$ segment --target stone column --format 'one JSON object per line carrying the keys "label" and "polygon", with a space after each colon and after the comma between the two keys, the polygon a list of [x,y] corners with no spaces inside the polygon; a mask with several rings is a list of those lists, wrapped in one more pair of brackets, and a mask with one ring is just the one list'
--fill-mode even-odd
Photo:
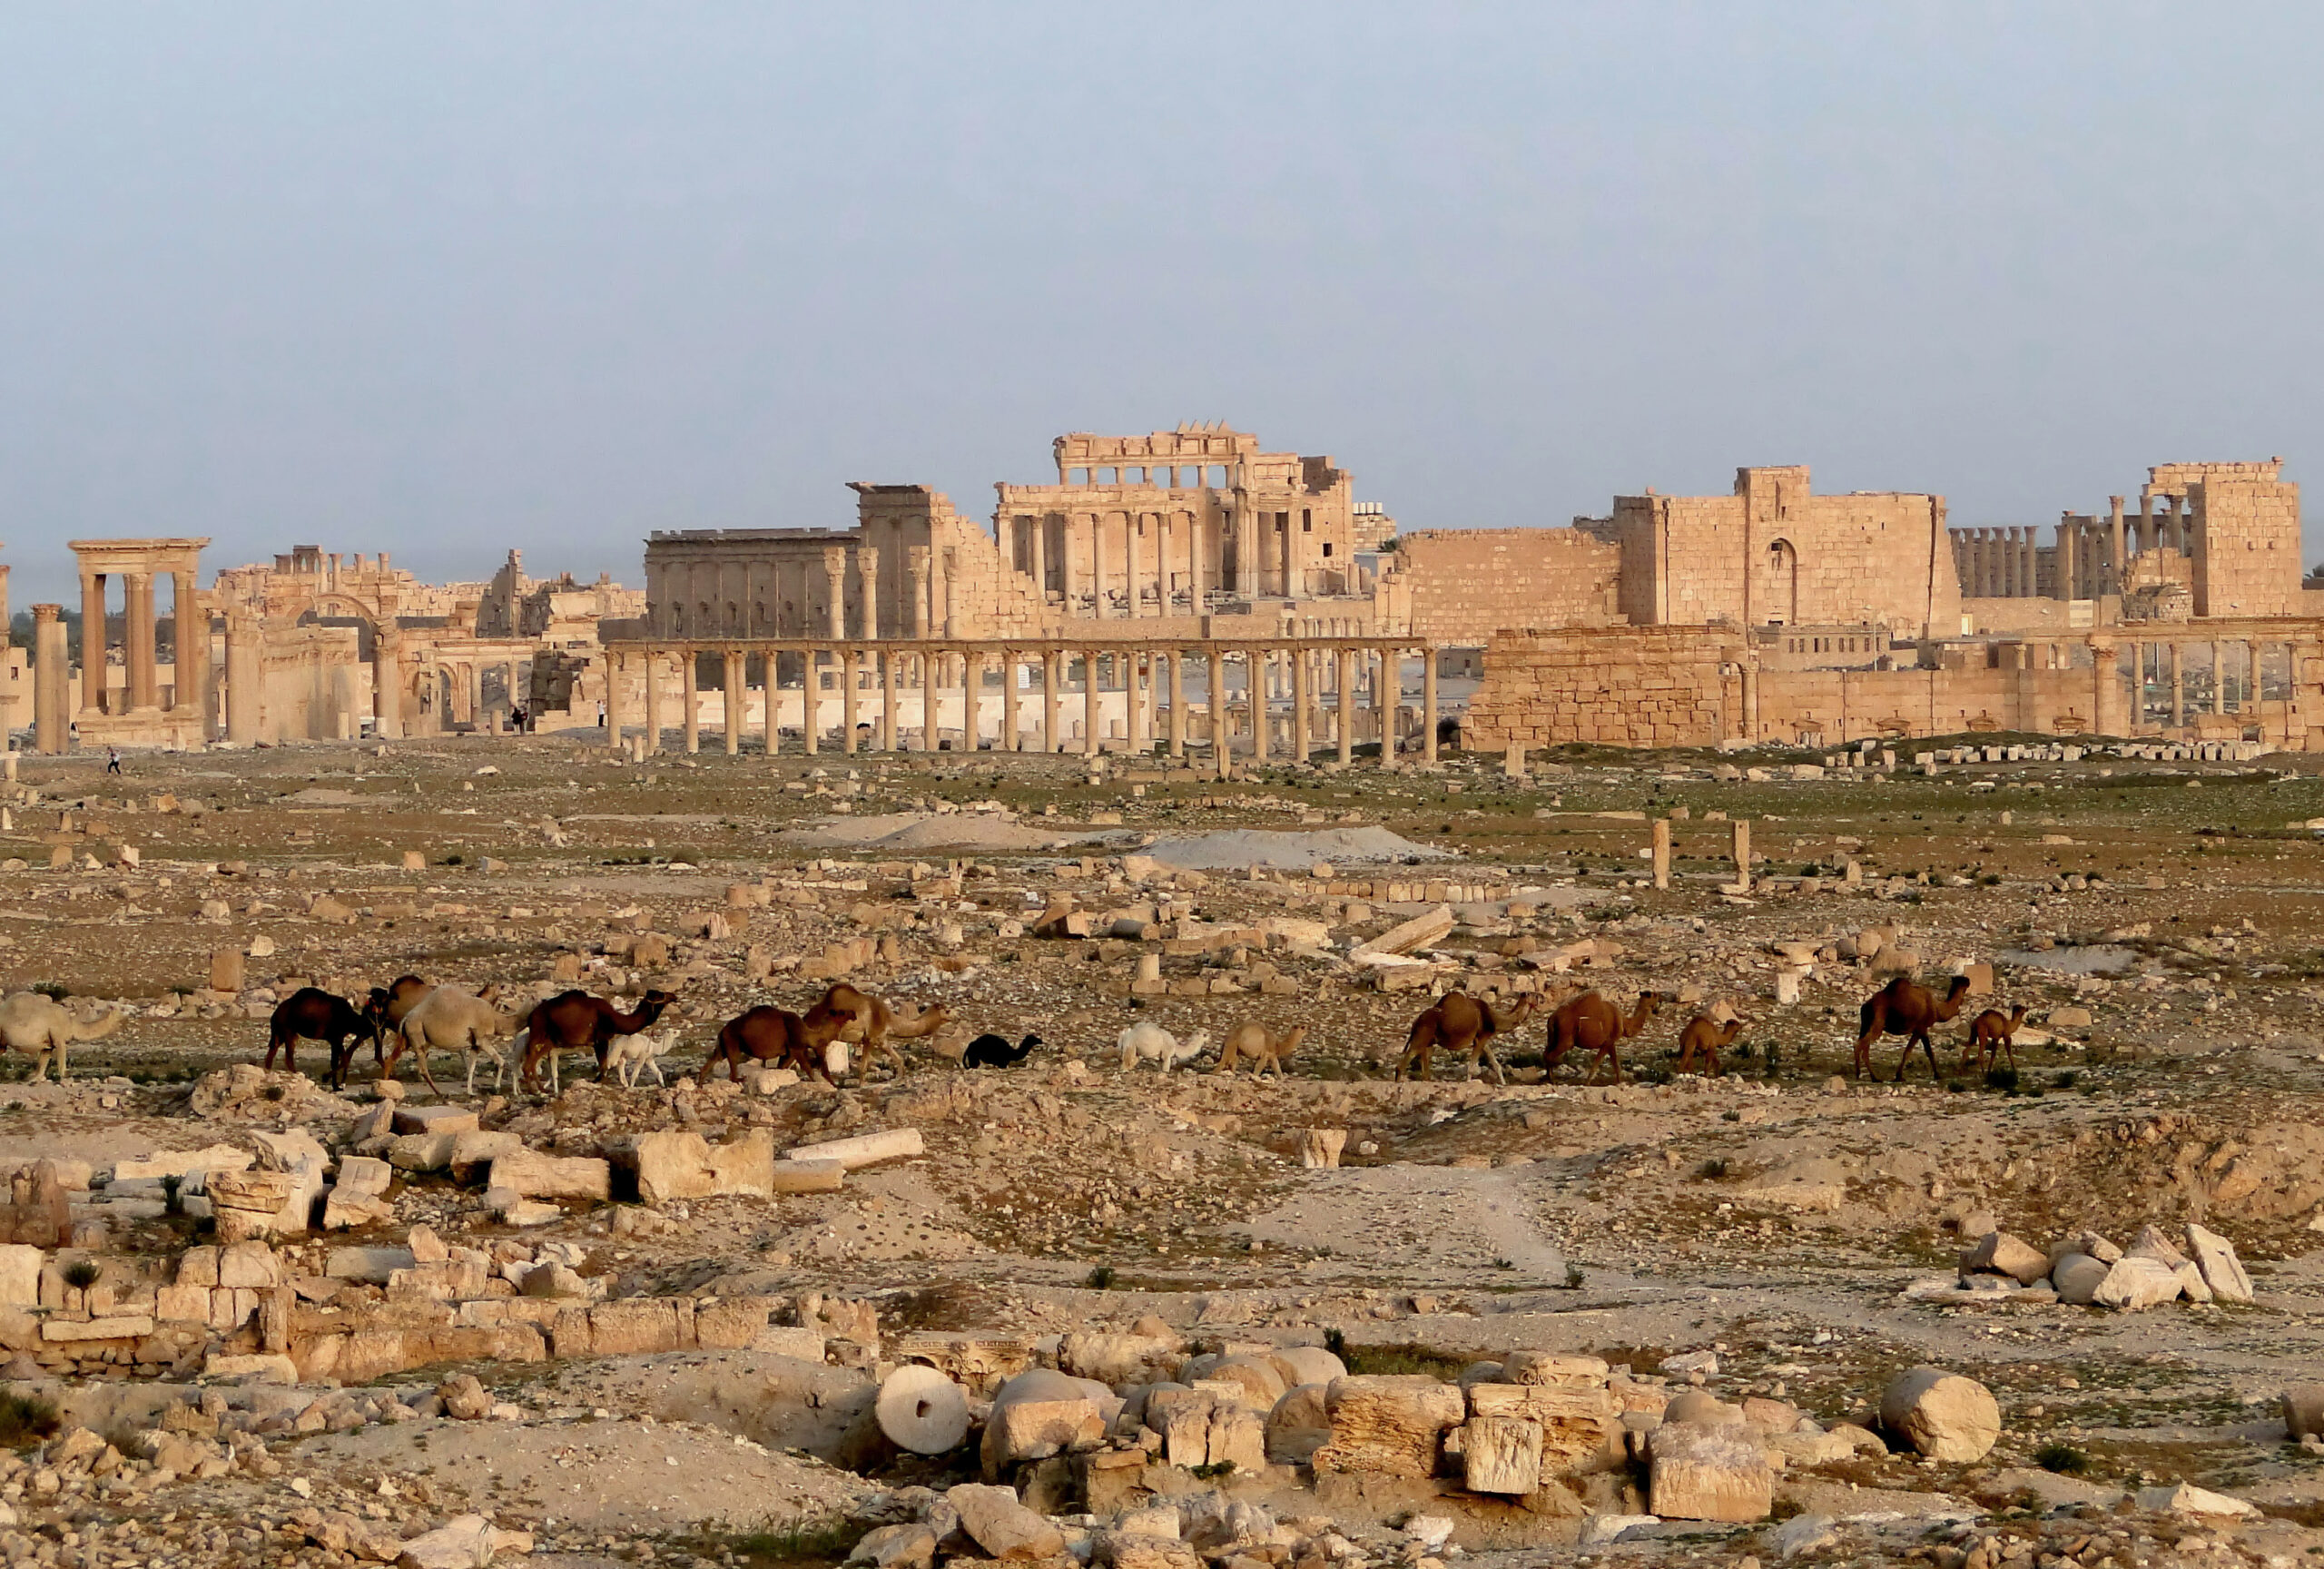
{"label": "stone column", "polygon": [[1045,608],[1048,603],[1047,515],[1034,517],[1031,525],[1031,574],[1037,605]]}
{"label": "stone column", "polygon": [[1168,542],[1172,515],[1167,512],[1155,514],[1156,535],[1154,550],[1157,595],[1156,616],[1167,618],[1171,613],[1171,598],[1168,563]]}
{"label": "stone column", "polygon": [[928,549],[923,547],[911,547],[906,552],[909,600],[906,636],[917,639],[930,636],[929,617],[930,565]]}
{"label": "stone column", "polygon": [[2110,497],[2109,577],[2103,588],[2104,592],[2120,594],[2124,580],[2126,561],[2125,509],[2123,497]]}
{"label": "stone column", "polygon": [[860,636],[866,641],[877,640],[881,636],[879,603],[879,558],[877,551],[867,542],[865,547],[856,553],[857,572],[861,582]]}
{"label": "stone column", "polygon": [[1264,764],[1269,759],[1271,740],[1268,723],[1267,656],[1265,651],[1255,647],[1246,652],[1246,707],[1252,733],[1252,754],[1255,762]]}
{"label": "stone column", "polygon": [[1085,649],[1083,653],[1085,677],[1084,705],[1085,718],[1084,755],[1095,758],[1100,752],[1101,700],[1099,679],[1098,656],[1094,649]]}
{"label": "stone column", "polygon": [[60,604],[35,604],[33,608],[34,625],[34,748],[42,754],[54,755],[65,752],[69,739],[70,706],[69,654]]}
{"label": "stone column", "polygon": [[1670,883],[1672,836],[1670,820],[1667,817],[1656,817],[1651,824],[1651,865],[1653,884],[1657,890],[1668,890]]}
{"label": "stone column", "polygon": [[172,614],[174,651],[172,711],[188,710],[201,715],[206,712],[202,700],[208,659],[207,616],[202,612],[196,573],[181,571],[174,573]]}
{"label": "stone column", "polygon": [[644,656],[644,700],[645,718],[645,751],[649,755],[660,752],[663,717],[660,674],[660,656],[657,651],[648,648]]}
{"label": "stone column", "polygon": [[2076,577],[2077,569],[2076,530],[2069,519],[2062,518],[2056,532],[2056,577],[2057,597],[2069,601],[2080,597]]}
{"label": "stone column", "polygon": [[2153,511],[2152,496],[2142,494],[2140,502],[2135,535],[2136,548],[2140,554],[2153,550],[2158,545],[2157,519]]}
{"label": "stone column", "polygon": [[739,755],[746,698],[745,677],[745,656],[741,649],[729,648],[723,651],[722,679],[723,736],[726,755]]}
{"label": "stone column", "polygon": [[2120,701],[2121,674],[2118,649],[2112,645],[2093,644],[2092,649],[2093,663],[2093,724],[2094,732],[2102,736],[2125,734],[2115,711]]}
{"label": "stone column", "polygon": [[1042,752],[1054,755],[1058,750],[1059,739],[1059,651],[1049,648],[1041,654],[1043,688],[1040,731]]}
{"label": "stone column", "polygon": [[2211,712],[2217,716],[2227,713],[2227,683],[2224,650],[2226,645],[2214,639],[2211,644]]}
{"label": "stone column", "polygon": [[979,712],[984,662],[983,654],[967,651],[960,656],[963,700],[963,752],[973,755],[979,750],[980,718]]}
{"label": "stone column", "polygon": [[1018,691],[1019,663],[1016,649],[1003,649],[1000,660],[1002,682],[1002,733],[996,749],[1012,753],[1021,750]]}
{"label": "stone column", "polygon": [[[403,689],[402,637],[400,629],[389,615],[375,631],[373,649],[375,734],[381,738],[399,738],[402,735],[401,700]],[[205,615],[201,636],[202,666],[206,675],[209,656],[209,639]],[[181,613],[180,657],[182,666],[185,656],[182,617]]]}
{"label": "stone column", "polygon": [[839,649],[835,656],[838,664],[841,698],[842,755],[852,756],[858,750],[857,724],[857,696],[861,668],[860,651],[852,646]]}
{"label": "stone column", "polygon": [[1434,766],[1438,761],[1438,662],[1436,649],[1424,645],[1421,652],[1423,662],[1423,760],[1424,766]]}
{"label": "stone column", "polygon": [[1184,655],[1182,650],[1174,649],[1167,655],[1169,714],[1168,724],[1168,752],[1173,759],[1183,759],[1186,750],[1185,698],[1183,676]]}
{"label": "stone column", "polygon": [[102,711],[105,696],[106,670],[106,619],[104,575],[84,571],[81,577],[83,614],[79,649],[82,665],[82,715],[91,716]]}
{"label": "stone column", "polygon": [[847,549],[843,547],[827,547],[822,551],[827,598],[824,636],[835,642],[845,638],[845,594]]}
{"label": "stone column", "polygon": [[696,658],[690,647],[678,652],[681,686],[683,752],[689,755],[698,754],[700,747],[700,729],[698,675]]}
{"label": "stone column", "polygon": [[1731,824],[1731,853],[1738,883],[1743,893],[1748,893],[1752,882],[1751,861],[1751,821],[1747,818],[1736,818]]}
{"label": "stone column", "polygon": [[1355,710],[1355,650],[1343,646],[1337,652],[1338,758],[1343,766],[1352,762]]}
{"label": "stone column", "polygon": [[1302,648],[1294,652],[1294,735],[1293,760],[1304,764],[1309,759],[1313,734],[1313,688],[1312,667],[1314,656],[1311,650]]}
{"label": "stone column", "polygon": [[1198,510],[1189,515],[1189,526],[1187,529],[1190,597],[1190,614],[1199,617],[1205,609],[1205,554],[1202,515]]}
{"label": "stone column", "polygon": [[[238,607],[230,607],[227,613],[225,661],[227,687],[226,729],[228,740],[239,745],[255,745],[261,734],[262,668],[261,630],[255,617]],[[613,711],[608,701],[609,729]]]}
{"label": "stone column", "polygon": [[2245,640],[2239,645],[2242,651],[2242,659],[2247,674],[2246,689],[2242,711],[2256,716],[2260,713],[2260,672],[2259,661],[2260,646],[2257,641]]}
{"label": "stone column", "polygon": [[1247,503],[1238,500],[1235,513],[1236,549],[1236,592],[1247,598],[1256,598],[1259,586],[1257,565],[1258,553],[1255,515]]}
{"label": "stone column", "polygon": [[882,752],[894,752],[897,739],[895,718],[898,701],[898,655],[891,651],[882,651],[878,655],[882,686],[882,704],[878,731],[878,745]]}
{"label": "stone column", "polygon": [[1091,518],[1091,583],[1093,604],[1091,614],[1094,618],[1105,618],[1108,615],[1106,597],[1107,555],[1104,537],[1105,518],[1101,513]]}
{"label": "stone column", "polygon": [[1380,718],[1381,768],[1393,771],[1399,766],[1401,691],[1401,652],[1384,648],[1373,650],[1373,707]]}
{"label": "stone column", "polygon": [[2037,530],[2032,525],[2019,528],[2019,551],[2022,596],[2031,597],[2039,597]]}
{"label": "stone column", "polygon": [[1137,652],[1125,652],[1115,656],[1121,672],[1125,694],[1125,729],[1128,750],[1133,756],[1143,751],[1146,734],[1143,688],[1141,683],[1142,656]]}
{"label": "stone column", "polygon": [[2185,698],[2181,645],[2175,640],[2168,645],[2171,690],[2171,725],[2175,729],[2183,728],[2185,722]]}

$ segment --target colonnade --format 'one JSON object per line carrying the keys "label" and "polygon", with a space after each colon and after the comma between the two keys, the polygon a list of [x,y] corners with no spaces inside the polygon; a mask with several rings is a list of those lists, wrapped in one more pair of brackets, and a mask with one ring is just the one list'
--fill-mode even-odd
{"label": "colonnade", "polygon": [[[745,675],[754,655],[768,672],[761,736],[769,753],[778,751],[783,729],[777,711],[783,656],[793,656],[803,673],[800,746],[804,753],[903,750],[916,736],[917,749],[1080,751],[1212,752],[1221,767],[1236,752],[1256,760],[1310,758],[1320,745],[1350,764],[1356,745],[1376,738],[1383,765],[1393,766],[1409,752],[1425,765],[1436,762],[1438,708],[1435,649],[1398,640],[1323,638],[1104,644],[1063,640],[728,643],[723,640],[645,641],[608,645],[606,734],[611,745],[628,745],[628,726],[642,721],[645,750],[659,751],[669,725],[668,699],[675,699],[682,748],[694,753],[703,745],[699,663],[706,655],[719,659],[724,750],[741,752],[748,706]],[[1417,702],[1405,697],[1403,662],[1415,653],[1423,664]],[[639,676],[643,713],[631,712],[626,687]],[[1189,668],[1200,676],[1201,701],[1190,701]],[[835,724],[826,726],[827,693],[837,696]],[[986,722],[998,674],[998,723]],[[944,711],[957,700],[960,723],[946,725]]]}
{"label": "colonnade", "polygon": [[2067,587],[2059,591],[2060,597],[2090,598],[2122,591],[2132,556],[2167,549],[2192,558],[2202,528],[2187,496],[2142,495],[2136,513],[2127,510],[2124,498],[2112,496],[2107,518],[2063,513],[2058,525],[2057,582]]}
{"label": "colonnade", "polygon": [[[2124,638],[2113,646],[2113,659],[2129,686],[2132,706],[2126,734],[2151,728],[2184,729],[2195,715],[2242,715],[2260,722],[2265,702],[2281,703],[2282,731],[2280,738],[2291,742],[2302,682],[2301,659],[2315,659],[2324,644],[2284,639],[2189,637],[2167,639]],[[2191,646],[2203,651],[2201,674],[2196,678],[2186,652]],[[2279,696],[2270,698],[2266,689],[2273,682]]]}
{"label": "colonnade", "polygon": [[1951,529],[1960,591],[1965,597],[2031,597],[2038,595],[2036,528],[2014,526],[1959,528]]}

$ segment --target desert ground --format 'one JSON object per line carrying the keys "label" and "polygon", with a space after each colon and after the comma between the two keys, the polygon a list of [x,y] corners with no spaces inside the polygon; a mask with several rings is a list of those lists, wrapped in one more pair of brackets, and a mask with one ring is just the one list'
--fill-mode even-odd
{"label": "desert ground", "polygon": [[[19,759],[0,834],[0,989],[54,998],[81,1031],[59,1085],[19,1049],[0,1061],[0,1169],[12,1169],[0,1519],[5,1562],[98,1566],[467,1562],[924,1564],[994,1558],[1173,1569],[1912,1560],[1945,1569],[2324,1562],[2324,1452],[2286,1393],[2324,1380],[2324,777],[2306,756],[2207,760],[1987,735],[1860,754],[1561,752],[1526,765],[1452,753],[1436,770],[1275,763],[1225,780],[1158,756],[663,755],[638,765],[568,739],[502,737],[190,754]],[[638,1036],[664,1049],[632,1089],[567,1051],[555,1095],[454,1050],[382,1073],[367,1033],[336,1092],[320,1043],[263,1072],[274,1008],[306,985],[355,1003],[402,975],[487,994],[506,1031],[550,994],[675,998]],[[723,1024],[762,1003],[800,1013],[842,980],[928,1029],[839,1075],[707,1063]],[[1968,1458],[1882,1406],[1891,1384],[1926,1366],[1984,1386],[1998,1422]],[[1425,1080],[1395,1076],[1414,1019],[1454,991],[1502,1011],[1496,1064],[1440,1048]],[[1885,1034],[1854,1072],[1860,1005],[1899,976],[1943,999],[1968,981],[1925,1055]],[[918,1365],[968,1416],[954,1445],[918,1454],[880,1420],[881,1389]],[[1611,1068],[1584,1047],[1545,1063],[1551,1009],[1592,990],[1642,1021]],[[1280,1077],[1217,1071],[1219,1042],[1239,1024],[1304,1032]],[[2075,1268],[2122,1279],[2159,1268],[2173,1299],[2112,1308],[2067,1285]],[[1141,1023],[1205,1045],[1188,1062],[1124,1069],[1120,1036]],[[1538,1477],[1480,1489],[1484,1442],[1543,1446]],[[1964,1057],[1972,1017],[2022,1007],[2010,1061]],[[1682,1026],[1739,1018],[1715,1076],[1678,1058]],[[963,1067],[966,1043],[1040,1038],[1013,1067]],[[1651,820],[1670,822],[1669,886],[1655,886]]]}

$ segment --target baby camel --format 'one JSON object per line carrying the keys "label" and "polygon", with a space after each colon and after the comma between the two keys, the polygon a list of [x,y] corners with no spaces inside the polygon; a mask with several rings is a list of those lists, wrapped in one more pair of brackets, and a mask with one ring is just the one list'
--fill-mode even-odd
{"label": "baby camel", "polygon": [[1855,1048],[1855,1075],[1878,1078],[1871,1061],[1871,1044],[1884,1033],[1906,1036],[1906,1042],[1895,1081],[1901,1083],[1914,1045],[1920,1045],[1927,1054],[1933,1082],[1938,1074],[1930,1031],[1935,1024],[1951,1020],[1958,1013],[1971,982],[1966,975],[1955,975],[1942,1001],[1908,977],[1899,976],[1864,1002],[1860,1010],[1860,1034]]}
{"label": "baby camel", "polygon": [[618,1077],[625,1089],[634,1089],[640,1068],[652,1071],[658,1087],[666,1084],[658,1061],[676,1044],[677,1031],[674,1026],[655,1030],[648,1030],[614,1039],[606,1049],[606,1068]]}
{"label": "baby camel", "polygon": [[1719,1051],[1733,1042],[1745,1022],[1740,1017],[1729,1020],[1724,1026],[1715,1023],[1708,1014],[1698,1014],[1684,1026],[1679,1036],[1680,1054],[1677,1071],[1682,1074],[1690,1071],[1693,1061],[1699,1052],[1707,1057],[1709,1075],[1715,1078],[1720,1075]]}
{"label": "baby camel", "polygon": [[26,992],[12,994],[0,1003],[0,1048],[26,1051],[34,1056],[34,1080],[44,1079],[51,1056],[55,1060],[59,1082],[67,1075],[67,1051],[71,1045],[104,1037],[119,1027],[123,1016],[117,1007],[97,1021],[84,1023],[54,1000],[39,992]]}
{"label": "baby camel", "polygon": [[1038,1034],[1029,1033],[1014,1047],[1004,1037],[991,1032],[977,1037],[967,1044],[961,1055],[960,1065],[965,1069],[996,1068],[1002,1069],[1013,1067],[1023,1061],[1043,1041]]}
{"label": "baby camel", "polygon": [[1541,1003],[1538,995],[1527,994],[1508,1012],[1496,1011],[1489,1002],[1458,991],[1448,992],[1415,1019],[1393,1075],[1399,1081],[1410,1076],[1424,1081],[1431,1078],[1433,1051],[1441,1046],[1449,1052],[1468,1052],[1467,1077],[1474,1078],[1481,1061],[1490,1066],[1494,1084],[1506,1084],[1506,1073],[1493,1048],[1494,1036],[1526,1023]]}
{"label": "baby camel", "polygon": [[1124,1030],[1118,1038],[1122,1071],[1131,1071],[1142,1058],[1155,1061],[1158,1071],[1166,1073],[1174,1066],[1194,1061],[1209,1045],[1207,1031],[1197,1031],[1181,1041],[1166,1029],[1151,1021],[1141,1021]]}
{"label": "baby camel", "polygon": [[1622,1081],[1619,1051],[1620,1041],[1639,1034],[1664,1000],[1659,992],[1642,991],[1631,1014],[1625,1019],[1612,1002],[1593,990],[1564,1002],[1551,1017],[1548,1026],[1544,1066],[1552,1071],[1567,1053],[1579,1048],[1595,1054],[1589,1082],[1595,1083],[1600,1067],[1610,1061],[1615,1083]]}
{"label": "baby camel", "polygon": [[2022,1004],[2013,1006],[2007,1015],[1996,1009],[1987,1009],[1977,1014],[1971,1023],[1961,1065],[1968,1067],[1974,1061],[1980,1071],[1992,1068],[2005,1052],[2012,1071],[2017,1069],[2014,1041],[2015,1031],[2024,1021],[2028,1010]]}
{"label": "baby camel", "polygon": [[1216,1072],[1226,1074],[1234,1073],[1241,1058],[1250,1057],[1255,1079],[1261,1077],[1270,1066],[1279,1079],[1285,1076],[1284,1062],[1303,1042],[1307,1028],[1305,1024],[1295,1025],[1280,1033],[1270,1032],[1262,1022],[1252,1021],[1236,1025],[1225,1038]]}

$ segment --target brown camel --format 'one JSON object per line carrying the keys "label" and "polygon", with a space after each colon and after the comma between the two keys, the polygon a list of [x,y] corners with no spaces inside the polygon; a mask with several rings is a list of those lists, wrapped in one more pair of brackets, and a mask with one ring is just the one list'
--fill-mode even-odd
{"label": "brown camel", "polygon": [[911,1020],[899,1020],[884,1002],[842,982],[830,987],[822,998],[801,1016],[805,1039],[817,1052],[832,1041],[862,1045],[867,1066],[872,1053],[884,1053],[900,1077],[906,1071],[905,1061],[889,1041],[924,1037],[941,1029],[950,1015],[941,1003],[926,1009]]}
{"label": "brown camel", "polygon": [[1619,1049],[1621,1040],[1639,1034],[1664,1001],[1660,992],[1642,991],[1631,1014],[1625,1019],[1611,1002],[1591,990],[1561,1005],[1549,1021],[1544,1061],[1546,1070],[1553,1071],[1566,1054],[1579,1048],[1595,1055],[1589,1083],[1596,1083],[1600,1066],[1610,1061],[1615,1083],[1622,1081]]}
{"label": "brown camel", "polygon": [[1490,1003],[1456,991],[1446,993],[1414,1021],[1393,1076],[1399,1081],[1410,1076],[1424,1081],[1432,1077],[1431,1060],[1434,1049],[1468,1052],[1467,1077],[1473,1078],[1482,1061],[1490,1066],[1494,1084],[1506,1084],[1506,1072],[1492,1046],[1495,1035],[1520,1027],[1532,1016],[1541,1001],[1537,995],[1527,994],[1508,1012],[1497,1012]]}
{"label": "brown camel", "polygon": [[371,987],[361,1010],[373,1032],[375,1063],[384,1078],[385,1041],[388,1035],[399,1033],[404,1018],[433,988],[419,976],[408,973],[398,978],[387,987]]}
{"label": "brown camel", "polygon": [[1293,1025],[1287,1031],[1270,1032],[1263,1023],[1255,1021],[1242,1022],[1227,1031],[1215,1072],[1228,1074],[1236,1072],[1239,1059],[1250,1058],[1255,1079],[1262,1076],[1270,1065],[1279,1079],[1285,1076],[1284,1060],[1296,1051],[1307,1031],[1306,1024]]}
{"label": "brown camel", "polygon": [[2005,1051],[2012,1070],[2017,1068],[2014,1042],[2014,1033],[2028,1011],[2024,1005],[2014,1005],[2006,1015],[1995,1008],[1980,1011],[1971,1022],[1961,1065],[1965,1068],[1974,1063],[1980,1071],[1992,1068]]}
{"label": "brown camel", "polygon": [[1698,1014],[1684,1026],[1679,1036],[1680,1054],[1677,1071],[1683,1073],[1689,1071],[1694,1059],[1699,1051],[1707,1058],[1709,1076],[1718,1077],[1721,1071],[1718,1052],[1733,1042],[1745,1022],[1741,1018],[1732,1019],[1723,1026],[1717,1024],[1706,1014]]}
{"label": "brown camel", "polygon": [[676,999],[671,992],[648,989],[635,1011],[625,1015],[610,1002],[579,990],[569,990],[534,1007],[526,1023],[527,1042],[520,1067],[520,1083],[537,1091],[539,1065],[545,1057],[549,1061],[553,1093],[562,1090],[557,1079],[557,1054],[569,1051],[591,1051],[597,1059],[600,1082],[605,1079],[607,1046],[614,1038],[635,1033],[651,1026]]}
{"label": "brown camel", "polygon": [[283,1051],[287,1071],[296,1072],[295,1046],[300,1040],[313,1040],[330,1047],[329,1083],[334,1090],[344,1087],[346,1071],[353,1057],[353,1041],[368,1033],[378,1045],[379,1034],[371,1020],[340,997],[312,987],[302,987],[277,1005],[271,1017],[269,1044],[263,1068],[270,1072],[278,1048]]}
{"label": "brown camel", "polygon": [[723,1060],[728,1067],[730,1079],[737,1079],[743,1058],[791,1068],[803,1079],[812,1077],[833,1083],[833,1071],[845,1072],[846,1047],[834,1040],[819,1046],[809,1044],[800,1014],[762,1004],[724,1023],[702,1070],[705,1082],[716,1064]]}
{"label": "brown camel", "polygon": [[1855,1075],[1878,1079],[1871,1061],[1871,1045],[1883,1033],[1906,1036],[1906,1041],[1895,1081],[1901,1083],[1913,1048],[1916,1043],[1927,1052],[1933,1082],[1938,1076],[1930,1031],[1935,1024],[1951,1020],[1958,1013],[1970,983],[1967,975],[1954,976],[1945,996],[1940,1001],[1926,988],[1901,975],[1865,1002],[1860,1010],[1861,1032],[1855,1048]]}

